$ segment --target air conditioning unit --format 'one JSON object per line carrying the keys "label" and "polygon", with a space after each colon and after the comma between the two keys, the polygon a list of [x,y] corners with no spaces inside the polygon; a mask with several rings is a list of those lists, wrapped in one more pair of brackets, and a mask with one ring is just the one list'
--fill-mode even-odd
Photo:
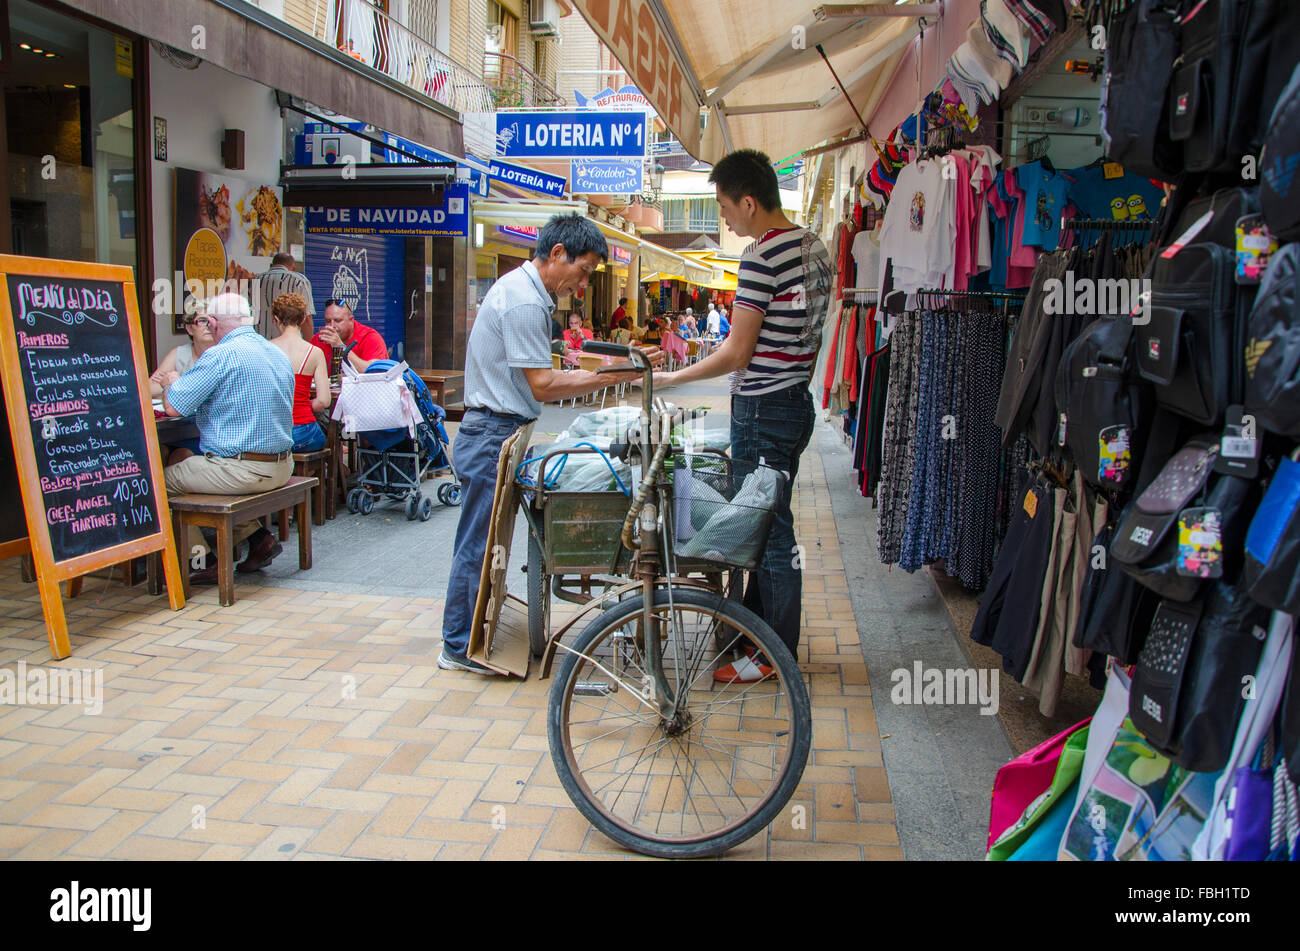
{"label": "air conditioning unit", "polygon": [[529,8],[530,18],[530,29],[535,36],[559,36],[560,7],[556,0],[530,0]]}

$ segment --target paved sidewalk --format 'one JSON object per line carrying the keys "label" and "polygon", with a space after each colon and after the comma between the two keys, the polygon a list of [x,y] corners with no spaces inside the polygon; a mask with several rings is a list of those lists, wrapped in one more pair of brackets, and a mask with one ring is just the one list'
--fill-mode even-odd
{"label": "paved sidewalk", "polygon": [[[635,857],[604,838],[572,807],[551,766],[544,719],[549,681],[489,680],[436,668],[447,554],[455,528],[455,510],[437,508],[430,523],[408,523],[400,511],[378,508],[367,518],[346,514],[316,531],[316,568],[300,574],[288,553],[257,584],[240,580],[234,606],[220,608],[215,589],[199,588],[183,612],[107,578],[90,578],[81,597],[67,603],[73,656],[51,665],[36,588],[20,581],[17,560],[0,563],[0,670],[15,671],[18,664],[103,671],[103,711],[95,717],[78,706],[0,706],[0,858],[308,859],[313,858],[566,859]],[[805,548],[805,624],[799,659],[811,691],[815,729],[811,760],[791,805],[769,830],[728,854],[729,859],[902,859],[872,698],[821,455],[806,453],[795,491],[796,532]],[[725,391],[715,384],[684,394],[725,410]],[[556,428],[551,407],[538,430]],[[522,564],[524,545],[516,544],[511,564]]]}

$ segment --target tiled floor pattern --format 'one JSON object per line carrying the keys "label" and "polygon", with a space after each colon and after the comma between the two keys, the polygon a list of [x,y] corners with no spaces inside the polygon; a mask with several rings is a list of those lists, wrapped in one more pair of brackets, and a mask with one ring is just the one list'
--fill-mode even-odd
{"label": "tiled floor pattern", "polygon": [[[548,751],[545,717],[549,681],[488,680],[436,668],[441,599],[335,594],[242,582],[236,605],[220,608],[214,589],[201,589],[182,612],[108,578],[90,578],[81,597],[68,603],[73,658],[51,665],[36,587],[21,582],[17,560],[0,563],[0,671],[18,672],[18,664],[103,671],[103,709],[95,716],[76,705],[0,705],[0,858],[227,859],[623,859],[634,857],[595,831],[570,803],[555,774]],[[729,859],[901,859],[871,695],[819,457],[805,453],[794,497],[798,535],[805,547],[805,623],[799,659],[813,698],[814,750],[793,801],[769,829],[727,855]]]}

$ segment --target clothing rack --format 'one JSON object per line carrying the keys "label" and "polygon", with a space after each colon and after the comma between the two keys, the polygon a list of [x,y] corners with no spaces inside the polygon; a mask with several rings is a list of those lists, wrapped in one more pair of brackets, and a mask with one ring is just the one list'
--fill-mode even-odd
{"label": "clothing rack", "polygon": [[946,289],[932,289],[919,290],[915,292],[918,297],[931,296],[943,296],[969,298],[998,298],[1017,301],[1023,301],[1027,295],[1023,292],[1017,291],[995,291],[991,290],[961,291]]}
{"label": "clothing rack", "polygon": [[1153,229],[1157,223],[1157,218],[1149,218],[1129,220],[1072,218],[1061,217],[1061,230],[1142,231]]}

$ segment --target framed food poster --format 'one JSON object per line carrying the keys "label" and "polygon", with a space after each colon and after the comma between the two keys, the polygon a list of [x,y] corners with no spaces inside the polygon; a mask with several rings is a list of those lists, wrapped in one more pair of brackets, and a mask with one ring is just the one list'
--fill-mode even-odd
{"label": "framed food poster", "polygon": [[[184,309],[190,308],[196,280],[202,288],[203,298],[228,290],[242,294],[253,303],[257,278],[269,268],[272,258],[284,248],[284,212],[280,187],[220,174],[177,168],[175,179],[174,263],[185,284]],[[183,334],[183,313],[173,314],[173,332]]]}

